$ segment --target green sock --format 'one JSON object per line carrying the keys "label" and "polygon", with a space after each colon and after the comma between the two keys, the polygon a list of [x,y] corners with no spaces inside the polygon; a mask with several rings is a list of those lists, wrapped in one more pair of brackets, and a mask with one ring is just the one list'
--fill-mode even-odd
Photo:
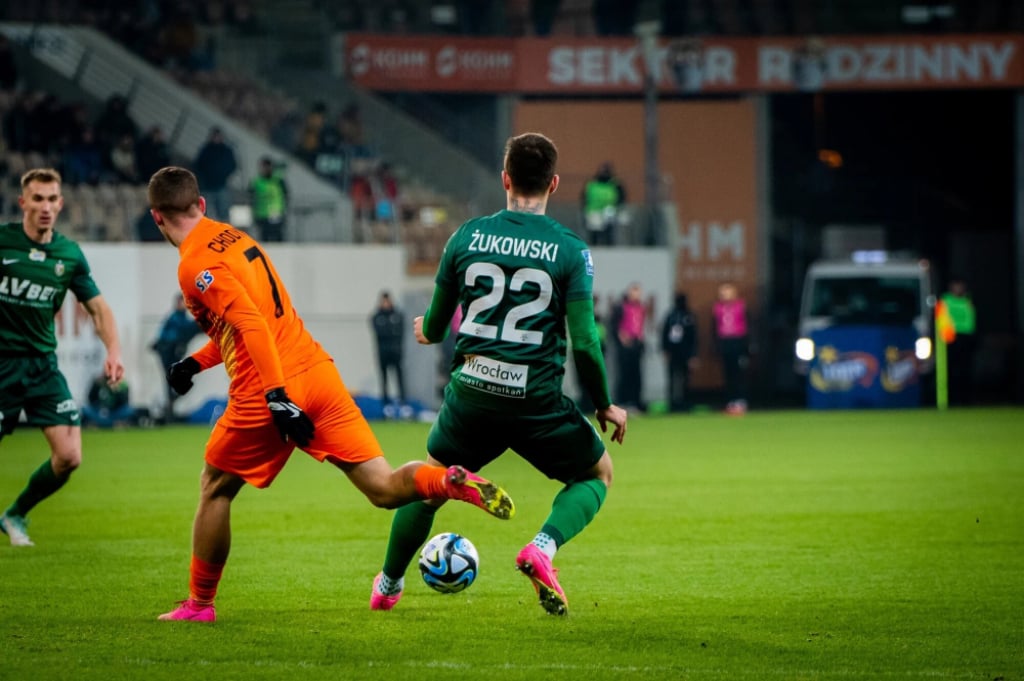
{"label": "green sock", "polygon": [[33,472],[25,488],[17,498],[5,512],[9,515],[24,516],[40,502],[60,489],[68,480],[69,474],[59,477],[55,473],[49,459],[48,459]]}
{"label": "green sock", "polygon": [[398,579],[404,576],[407,568],[423,544],[429,537],[437,507],[426,504],[420,501],[416,501],[398,508],[394,516],[383,568],[384,574],[393,579]]}
{"label": "green sock", "polygon": [[607,493],[607,487],[601,480],[590,479],[569,484],[558,493],[553,502],[551,512],[540,531],[553,538],[560,547],[582,531],[592,520],[602,505]]}

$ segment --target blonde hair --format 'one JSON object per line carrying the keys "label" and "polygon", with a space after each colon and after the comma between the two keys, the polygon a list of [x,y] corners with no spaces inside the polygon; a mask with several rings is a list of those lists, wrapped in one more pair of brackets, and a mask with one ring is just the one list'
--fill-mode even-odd
{"label": "blonde hair", "polygon": [[59,186],[62,182],[61,174],[55,169],[51,168],[36,168],[26,171],[22,176],[20,181],[23,191],[31,182],[50,183],[57,183]]}

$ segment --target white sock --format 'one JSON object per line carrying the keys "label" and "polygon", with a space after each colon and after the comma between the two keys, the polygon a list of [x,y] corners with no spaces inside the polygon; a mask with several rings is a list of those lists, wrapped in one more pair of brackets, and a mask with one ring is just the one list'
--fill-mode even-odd
{"label": "white sock", "polygon": [[397,579],[393,579],[382,573],[381,578],[377,586],[377,590],[384,596],[393,596],[401,592],[404,586],[404,576]]}
{"label": "white sock", "polygon": [[539,532],[532,541],[532,543],[545,553],[549,558],[553,560],[558,548],[554,539],[549,535],[543,532]]}

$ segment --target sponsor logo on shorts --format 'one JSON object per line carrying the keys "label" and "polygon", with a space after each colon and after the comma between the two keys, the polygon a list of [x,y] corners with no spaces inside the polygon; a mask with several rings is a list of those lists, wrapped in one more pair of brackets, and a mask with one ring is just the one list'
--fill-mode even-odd
{"label": "sponsor logo on shorts", "polygon": [[529,367],[525,365],[515,364],[500,361],[477,355],[468,355],[465,360],[460,373],[459,380],[464,384],[475,389],[505,397],[520,398],[525,398]]}
{"label": "sponsor logo on shorts", "polygon": [[72,412],[73,414],[72,418],[76,419],[78,415],[77,413],[78,409],[75,400],[71,399],[67,399],[57,404],[55,412],[61,414]]}

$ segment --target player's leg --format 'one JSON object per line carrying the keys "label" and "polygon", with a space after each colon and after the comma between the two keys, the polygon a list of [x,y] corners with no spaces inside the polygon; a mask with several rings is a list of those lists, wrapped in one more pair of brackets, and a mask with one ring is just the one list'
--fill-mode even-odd
{"label": "player's leg", "polygon": [[190,564],[189,597],[174,610],[159,616],[159,620],[184,620],[210,622],[215,620],[214,600],[230,550],[231,539],[230,522],[231,503],[246,482],[242,478],[219,469],[207,463],[204,467],[201,477],[200,497],[193,525],[192,555]]}
{"label": "player's leg", "polygon": [[493,483],[459,466],[445,468],[414,460],[394,470],[383,456],[383,452],[376,437],[346,388],[332,363],[322,362],[294,378],[289,386],[289,394],[304,408],[316,425],[316,435],[305,451],[318,460],[327,460],[339,467],[351,481],[375,506],[392,509],[421,499],[454,499],[470,503],[499,518],[506,519],[514,515],[514,505],[505,491]]}
{"label": "player's leg", "polygon": [[[513,448],[544,474],[567,483],[555,496],[549,515],[531,542],[521,550],[516,559],[517,568],[530,579],[545,610],[552,614],[563,615],[568,613],[568,602],[552,563],[558,549],[585,529],[597,514],[603,504],[613,476],[612,460],[593,426],[566,397],[562,409],[546,417],[535,417],[524,426],[522,439]],[[541,429],[547,434],[541,437],[529,437]]]}
{"label": "player's leg", "polygon": [[[489,421],[481,415],[468,412],[452,401],[446,401],[432,427],[427,440],[428,457],[426,463],[430,466],[444,467],[446,463],[459,464],[472,470],[479,470],[505,450],[504,440],[499,429],[489,425]],[[406,571],[421,547],[430,535],[434,517],[443,500],[428,500],[407,504],[395,511],[382,570],[374,580],[369,607],[374,610],[391,610],[401,596]]]}
{"label": "player's leg", "polygon": [[[436,512],[444,502],[443,500],[424,500],[411,502],[398,508],[394,513],[382,570],[374,579],[371,592],[370,605],[371,610],[391,610],[401,597],[404,586],[404,575],[420,548],[429,537]],[[428,464],[437,465],[436,460],[428,459]]]}
{"label": "player's leg", "polygon": [[456,465],[445,468],[423,462],[409,462],[395,469],[381,456],[359,462],[350,462],[333,455],[325,457],[340,468],[371,503],[380,508],[395,509],[411,502],[426,499],[443,500],[452,499],[469,503],[500,519],[510,519],[514,514],[514,505],[510,497],[501,487],[461,466]]}
{"label": "player's leg", "polygon": [[[24,396],[24,407],[28,424],[40,427],[48,443],[50,454],[30,476],[25,487],[0,517],[0,530],[7,534],[13,546],[33,546],[26,530],[27,524],[25,516],[40,502],[57,492],[67,481],[73,471],[80,465],[82,457],[80,414],[64,378],[46,358],[24,362],[16,371],[26,371],[28,388]],[[17,417],[18,411],[9,412],[4,407],[5,422]]]}

